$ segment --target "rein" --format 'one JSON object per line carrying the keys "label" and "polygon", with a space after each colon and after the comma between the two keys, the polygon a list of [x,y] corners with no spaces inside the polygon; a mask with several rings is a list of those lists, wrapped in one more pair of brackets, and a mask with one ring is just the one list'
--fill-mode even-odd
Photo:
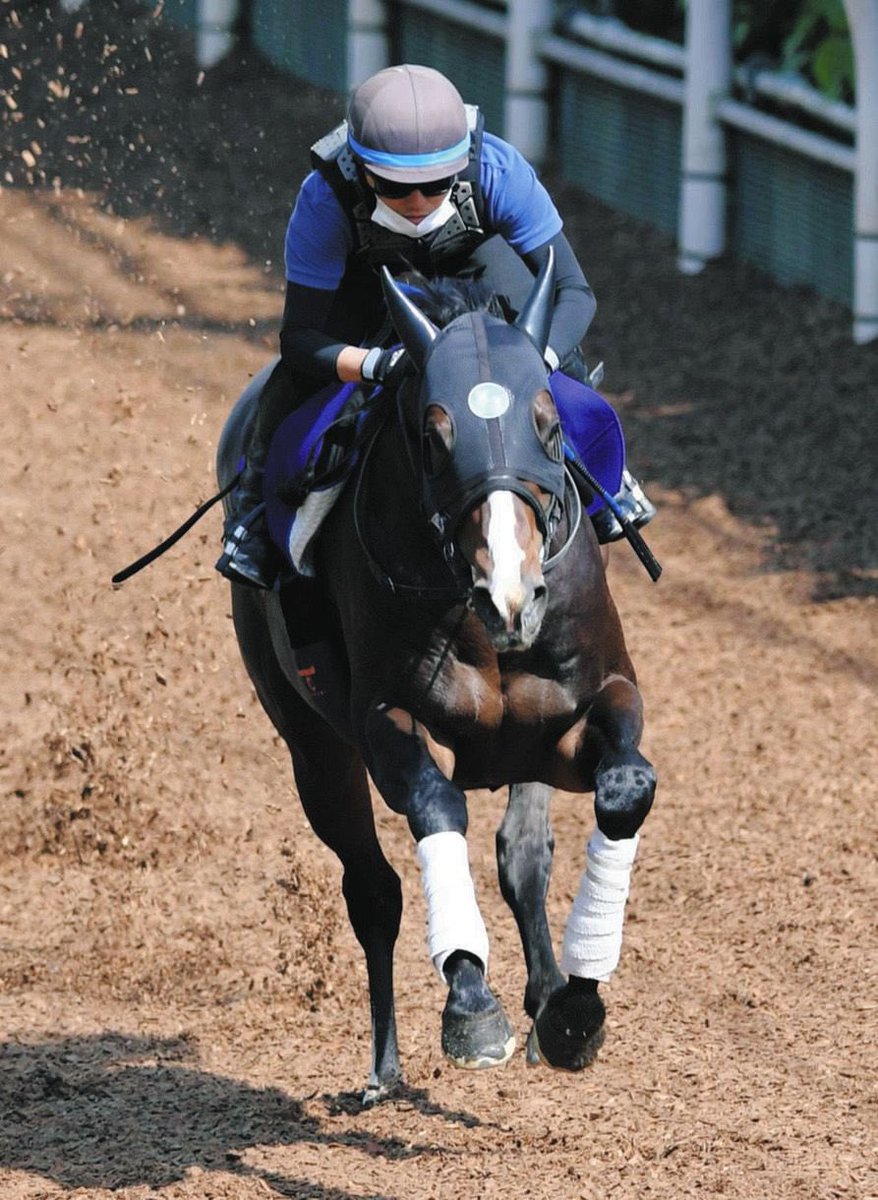
{"label": "rein", "polygon": [[575,502],[575,511],[572,521],[568,522],[568,533],[561,547],[543,561],[542,565],[544,576],[567,555],[579,531],[582,519],[583,509],[581,497],[569,470],[565,465],[565,477],[566,491],[572,494]]}
{"label": "rein", "polygon": [[193,514],[169,536],[151,550],[123,569],[112,576],[113,585],[119,585],[151,563],[166,552],[190,530],[212,507],[230,493],[237,484],[240,477],[240,472],[235,475],[227,486],[197,508]]}
{"label": "rein", "polygon": [[403,595],[422,600],[455,599],[466,600],[472,590],[471,582],[464,583],[463,575],[456,563],[443,549],[442,561],[454,579],[453,583],[432,585],[407,583],[395,579],[383,568],[367,545],[362,519],[364,483],[368,465],[377,439],[388,420],[392,409],[388,407],[364,449],[356,476],[352,510],[354,527],[360,549],[375,580],[394,595]]}

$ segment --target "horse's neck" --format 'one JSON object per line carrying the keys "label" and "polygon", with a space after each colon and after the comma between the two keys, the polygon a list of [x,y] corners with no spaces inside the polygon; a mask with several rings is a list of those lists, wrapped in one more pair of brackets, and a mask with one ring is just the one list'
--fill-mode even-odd
{"label": "horse's neck", "polygon": [[410,570],[428,570],[441,562],[440,550],[423,513],[419,483],[411,447],[396,417],[392,416],[378,435],[370,462],[367,466],[368,475],[370,526],[377,545],[407,565]]}

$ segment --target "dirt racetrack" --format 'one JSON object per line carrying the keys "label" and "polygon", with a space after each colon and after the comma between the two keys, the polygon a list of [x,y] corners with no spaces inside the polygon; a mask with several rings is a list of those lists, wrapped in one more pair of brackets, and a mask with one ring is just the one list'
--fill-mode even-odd
{"label": "dirt racetrack", "polygon": [[[400,1035],[408,1088],[398,1099],[363,1113],[355,1101],[368,1069],[368,1006],[362,957],[344,917],[337,862],[311,835],[292,793],[286,756],[257,703],[236,655],[226,586],[213,571],[220,519],[212,514],[166,557],[116,592],[109,576],[160,539],[214,490],[212,459],[227,407],[272,351],[282,288],[278,250],[309,140],[338,116],[342,102],[279,78],[256,58],[234,60],[201,79],[182,42],[125,3],[91,4],[74,16],[3,0],[0,71],[5,98],[0,206],[0,331],[4,434],[0,447],[0,622],[4,645],[0,817],[0,1197],[147,1200],[545,1198],[863,1200],[878,1197],[876,603],[876,450],[878,346],[851,346],[848,314],[724,260],[693,280],[678,276],[668,242],[562,187],[555,191],[600,303],[588,356],[607,360],[607,389],[624,414],[633,464],[662,508],[649,539],[666,572],[654,587],[626,549],[615,550],[610,572],[648,706],[647,748],[661,779],[635,871],[621,967],[607,989],[609,1036],[596,1065],[576,1078],[526,1068],[521,1050],[501,1072],[455,1073],[438,1049],[442,991],[427,960],[416,858],[402,822],[378,808],[383,840],[404,882],[406,909],[398,953]],[[471,801],[471,856],[493,945],[492,979],[524,1039],[523,968],[513,923],[497,892],[492,842],[503,799],[486,793]],[[557,848],[550,912],[559,938],[582,866],[590,800],[559,794],[553,809]]]}

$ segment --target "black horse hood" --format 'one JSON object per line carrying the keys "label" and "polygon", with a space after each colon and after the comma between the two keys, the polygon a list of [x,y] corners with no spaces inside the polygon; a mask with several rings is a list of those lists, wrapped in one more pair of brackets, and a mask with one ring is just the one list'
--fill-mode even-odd
{"label": "black horse hood", "polygon": [[523,484],[529,480],[562,501],[564,489],[564,474],[559,439],[553,439],[558,455],[549,454],[535,423],[534,400],[548,388],[546,369],[538,349],[522,332],[501,319],[481,311],[464,314],[438,333],[425,366],[421,394],[422,416],[430,405],[440,405],[449,415],[453,428],[451,452],[439,471],[426,479],[427,499],[435,513],[446,513],[453,523],[480,496],[499,489],[515,490],[534,503]]}

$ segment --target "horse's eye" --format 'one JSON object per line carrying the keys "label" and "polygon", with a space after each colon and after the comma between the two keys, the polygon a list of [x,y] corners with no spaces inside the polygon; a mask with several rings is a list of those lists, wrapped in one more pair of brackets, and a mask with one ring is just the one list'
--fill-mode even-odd
{"label": "horse's eye", "polygon": [[437,404],[431,404],[425,414],[422,448],[424,473],[429,477],[435,477],[445,469],[449,461],[454,440],[454,430],[450,416],[446,410]]}
{"label": "horse's eye", "polygon": [[562,432],[556,407],[549,393],[544,391],[540,393],[534,404],[533,411],[534,422],[539,439],[550,459],[555,462],[562,462],[563,454]]}
{"label": "horse's eye", "polygon": [[547,454],[552,461],[556,462],[560,462],[563,457],[562,433],[560,423],[556,423],[546,436],[544,436],[543,441]]}

